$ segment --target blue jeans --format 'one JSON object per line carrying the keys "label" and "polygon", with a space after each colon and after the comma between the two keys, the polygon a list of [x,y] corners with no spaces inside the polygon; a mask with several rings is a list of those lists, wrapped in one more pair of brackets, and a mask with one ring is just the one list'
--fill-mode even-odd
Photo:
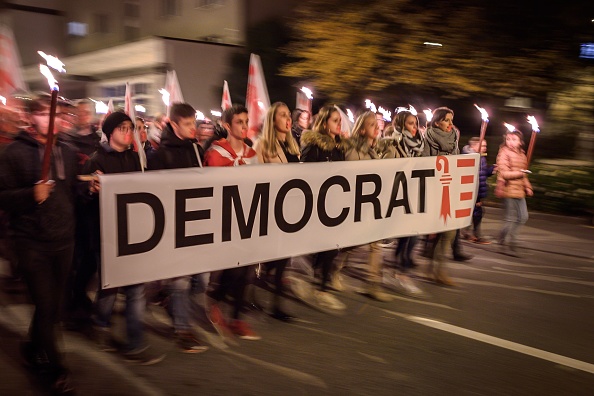
{"label": "blue jeans", "polygon": [[[126,297],[126,305],[125,312],[127,339],[128,344],[126,349],[130,351],[142,348],[146,345],[144,341],[144,327],[143,322],[146,306],[146,302],[144,288],[144,284],[139,284],[121,287]],[[95,321],[98,326],[106,328],[110,327],[113,310],[119,288],[100,289],[97,294],[96,305],[97,313]]]}
{"label": "blue jeans", "polygon": [[517,232],[521,225],[525,224],[528,219],[528,212],[525,198],[505,198],[504,201],[505,214],[504,219],[504,225],[499,236],[500,242],[505,243],[506,239],[508,239],[511,247],[515,247],[517,242]]}
{"label": "blue jeans", "polygon": [[183,276],[168,280],[170,295],[170,303],[167,307],[169,313],[172,319],[174,328],[177,331],[189,331],[191,327],[189,319],[190,304],[189,301],[191,281],[191,276]]}

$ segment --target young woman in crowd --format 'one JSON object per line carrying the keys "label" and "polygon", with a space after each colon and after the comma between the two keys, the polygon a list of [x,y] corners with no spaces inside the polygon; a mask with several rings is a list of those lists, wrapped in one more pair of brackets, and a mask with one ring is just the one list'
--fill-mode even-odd
{"label": "young woman in crowd", "polygon": [[[265,119],[261,136],[255,143],[254,148],[258,157],[258,163],[275,163],[279,164],[298,163],[300,155],[299,147],[291,132],[292,121],[290,112],[286,104],[280,102],[276,102],[269,108]],[[283,285],[282,278],[289,259],[285,258],[263,264],[268,272],[274,270],[275,295],[274,299],[272,317],[282,321],[289,321],[294,318],[282,309],[281,299],[283,292]]]}
{"label": "young woman in crowd", "polygon": [[504,134],[504,142],[500,147],[497,157],[497,186],[496,195],[503,198],[505,211],[504,225],[499,234],[498,240],[502,247],[508,242],[511,255],[519,256],[517,241],[517,234],[518,230],[528,219],[528,212],[525,197],[533,195],[533,190],[527,176],[527,158],[524,149],[524,145],[522,134],[515,130]]}

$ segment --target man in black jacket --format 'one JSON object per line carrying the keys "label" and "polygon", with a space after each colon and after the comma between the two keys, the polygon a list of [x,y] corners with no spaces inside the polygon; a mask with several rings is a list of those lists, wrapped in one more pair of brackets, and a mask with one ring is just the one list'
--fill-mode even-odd
{"label": "man in black jacket", "polygon": [[[68,373],[57,345],[59,334],[57,327],[63,294],[73,255],[75,225],[74,206],[77,184],[77,173],[76,154],[70,147],[58,140],[52,147],[49,181],[40,181],[42,164],[49,126],[49,97],[39,96],[30,101],[28,118],[31,125],[29,130],[20,132],[13,143],[8,146],[0,158],[0,208],[10,213],[10,226],[23,277],[28,287],[35,309],[29,332],[30,340],[22,345],[22,352],[27,364],[38,373],[49,379],[54,392],[65,393],[72,391]],[[54,134],[58,133],[59,122],[55,122]]]}

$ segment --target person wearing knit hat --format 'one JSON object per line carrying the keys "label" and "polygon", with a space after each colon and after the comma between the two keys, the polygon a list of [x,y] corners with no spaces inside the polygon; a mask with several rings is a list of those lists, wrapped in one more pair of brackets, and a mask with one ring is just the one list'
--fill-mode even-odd
{"label": "person wearing knit hat", "polygon": [[114,112],[108,115],[104,120],[102,126],[102,132],[106,135],[107,141],[109,141],[112,133],[119,125],[126,121],[128,121],[133,124],[131,119],[128,115],[123,112],[117,111],[119,112]]}

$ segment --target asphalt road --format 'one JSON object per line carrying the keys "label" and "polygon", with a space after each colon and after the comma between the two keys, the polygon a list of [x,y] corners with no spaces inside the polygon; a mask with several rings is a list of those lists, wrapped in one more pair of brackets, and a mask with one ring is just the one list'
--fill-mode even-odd
{"label": "asphalt road", "polygon": [[[300,319],[292,325],[278,322],[261,313],[251,312],[247,317],[262,338],[259,342],[238,340],[236,346],[228,346],[214,333],[195,328],[212,346],[204,354],[190,355],[179,353],[170,339],[166,316],[160,308],[151,308],[149,339],[154,349],[167,353],[166,359],[157,365],[144,367],[125,364],[117,355],[99,352],[90,340],[77,333],[65,332],[64,349],[79,395],[490,395],[594,395],[594,314],[594,229],[579,219],[532,214],[529,223],[520,231],[526,257],[520,259],[501,254],[498,245],[476,245],[464,241],[465,252],[475,255],[470,262],[450,264],[451,275],[460,286],[453,288],[440,287],[416,278],[425,293],[424,298],[412,298],[392,291],[395,300],[385,303],[373,301],[358,292],[363,283],[355,276],[346,277],[347,291],[334,294],[348,306],[344,314],[330,315],[294,300],[287,301],[287,309]],[[0,291],[0,395],[44,395],[22,365],[18,353],[18,343],[26,332],[31,310],[24,295]],[[495,235],[500,223],[500,211],[489,207],[484,226],[485,235]],[[364,266],[365,255],[356,251],[346,274],[354,275]],[[385,248],[385,263],[392,262],[393,248]],[[264,304],[270,295],[260,289],[257,294]],[[428,261],[420,256],[417,261],[421,270]]]}

